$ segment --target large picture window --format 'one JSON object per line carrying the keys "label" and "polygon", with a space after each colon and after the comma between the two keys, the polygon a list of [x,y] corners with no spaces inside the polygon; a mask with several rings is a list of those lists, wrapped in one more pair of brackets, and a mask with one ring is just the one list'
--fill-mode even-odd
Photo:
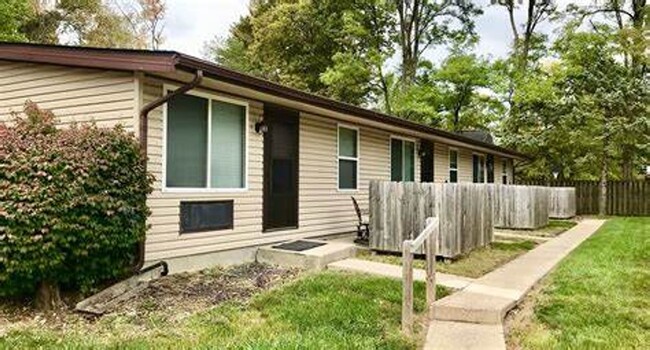
{"label": "large picture window", "polygon": [[415,180],[414,173],[415,175],[415,142],[406,140],[393,138],[391,140],[391,181],[402,181],[407,182]]}
{"label": "large picture window", "polygon": [[457,183],[458,181],[458,151],[454,149],[450,149],[449,154],[449,182],[452,183]]}
{"label": "large picture window", "polygon": [[358,138],[359,134],[357,129],[340,126],[338,128],[338,188],[342,190],[356,190],[358,187],[358,167],[359,157]]}
{"label": "large picture window", "polygon": [[190,95],[179,95],[168,102],[166,116],[166,140],[165,187],[171,189],[246,189],[246,130],[247,108],[243,105],[210,98]]}

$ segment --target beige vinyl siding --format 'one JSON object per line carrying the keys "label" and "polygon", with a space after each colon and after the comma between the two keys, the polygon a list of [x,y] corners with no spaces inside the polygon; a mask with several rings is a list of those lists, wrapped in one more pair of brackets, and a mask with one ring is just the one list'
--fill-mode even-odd
{"label": "beige vinyl siding", "polygon": [[62,126],[74,122],[85,122],[94,121],[101,126],[111,126],[122,123],[128,130],[133,130],[135,119],[137,112],[135,76],[132,72],[123,72],[78,68],[50,65],[0,61],[0,122],[12,120],[12,112],[21,113],[26,100],[30,100],[38,104],[40,108],[52,110]]}
{"label": "beige vinyl siding", "polygon": [[[162,117],[162,107],[152,111],[149,116],[149,169],[156,175],[155,189],[148,201],[152,214],[149,221],[151,228],[147,236],[146,255],[147,261],[205,253],[271,243],[281,240],[353,232],[357,221],[350,196],[355,196],[363,209],[367,209],[369,180],[374,179],[390,180],[390,136],[408,137],[345,122],[341,124],[359,128],[359,189],[352,191],[338,189],[337,120],[304,113],[300,113],[299,139],[299,228],[267,233],[262,233],[263,187],[263,137],[254,132],[254,124],[262,117],[263,105],[259,102],[248,99],[249,107],[249,172],[248,179],[249,189],[245,192],[221,193],[171,193],[162,191]],[[181,201],[198,200],[215,200],[234,199],[234,229],[179,235],[179,207]],[[145,104],[162,93],[162,84],[148,78],[143,88]],[[416,155],[415,174],[419,182],[419,162]]]}
{"label": "beige vinyl siding", "polygon": [[444,183],[449,181],[449,147],[445,144],[436,142],[434,145],[434,182],[440,182]]}
{"label": "beige vinyl siding", "polygon": [[[247,179],[248,189],[244,191],[218,192],[162,192],[163,153],[163,110],[165,106],[153,110],[149,115],[148,143],[149,169],[155,176],[154,191],[147,200],[152,213],[149,219],[150,229],[147,236],[145,257],[147,261],[205,253],[253,245],[269,236],[262,235],[262,203],[263,137],[254,132],[254,124],[260,119],[263,112],[263,104],[250,100],[241,100],[248,103],[249,121],[247,129],[248,137],[247,154],[248,170]],[[180,201],[219,200],[234,200],[234,229],[184,234],[179,234]],[[143,102],[148,103],[163,94],[163,83],[147,77],[143,84]],[[225,95],[208,92],[219,97]]]}
{"label": "beige vinyl siding", "polygon": [[472,157],[473,153],[471,150],[463,148],[458,148],[458,182],[472,182],[473,180]]}

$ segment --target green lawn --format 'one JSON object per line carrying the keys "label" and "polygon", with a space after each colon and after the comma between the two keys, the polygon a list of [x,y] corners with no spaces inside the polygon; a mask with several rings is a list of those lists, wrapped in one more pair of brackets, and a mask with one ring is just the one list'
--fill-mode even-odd
{"label": "green lawn", "polygon": [[[405,338],[400,334],[401,284],[396,280],[339,272],[323,272],[316,274],[309,274],[285,285],[257,295],[246,302],[227,302],[209,310],[183,317],[162,320],[154,313],[141,317],[127,314],[116,317],[107,316],[95,322],[79,321],[61,327],[18,327],[0,338],[0,348],[6,349],[29,348],[103,348],[156,349],[174,348],[229,349],[414,349],[419,340]],[[415,309],[422,312],[424,305],[424,284],[415,283]],[[438,292],[442,297],[448,291],[441,288]]]}
{"label": "green lawn", "polygon": [[650,217],[640,218],[612,218],[596,234],[586,241],[567,257],[545,281],[541,290],[533,299],[533,315],[528,321],[515,325],[509,336],[509,344],[512,348],[541,349],[650,349]]}
{"label": "green lawn", "polygon": [[[475,278],[479,277],[501,265],[513,259],[531,249],[535,246],[535,243],[530,241],[519,241],[515,242],[494,242],[486,247],[476,249],[464,256],[460,257],[452,262],[448,263],[439,262],[436,266],[438,272],[446,273]],[[402,256],[385,254],[372,254],[366,251],[363,251],[358,254],[358,258],[391,264],[402,265]],[[414,267],[424,269],[425,263],[424,259],[418,259],[414,261]]]}

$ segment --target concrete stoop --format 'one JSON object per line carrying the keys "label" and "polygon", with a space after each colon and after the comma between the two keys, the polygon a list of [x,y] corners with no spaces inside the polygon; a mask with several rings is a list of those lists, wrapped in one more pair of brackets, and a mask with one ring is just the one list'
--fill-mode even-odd
{"label": "concrete stoop", "polygon": [[256,259],[258,262],[283,266],[304,268],[310,270],[314,269],[318,270],[323,269],[330,263],[352,257],[356,255],[356,245],[349,243],[330,241],[307,239],[301,239],[301,241],[324,243],[324,245],[301,251],[294,251],[275,248],[271,246],[260,247],[257,252]]}

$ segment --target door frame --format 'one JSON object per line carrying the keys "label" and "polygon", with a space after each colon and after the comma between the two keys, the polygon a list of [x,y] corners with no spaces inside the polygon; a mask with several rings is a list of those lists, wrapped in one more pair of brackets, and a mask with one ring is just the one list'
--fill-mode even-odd
{"label": "door frame", "polygon": [[295,139],[296,147],[294,156],[295,160],[294,180],[293,184],[295,191],[295,225],[283,227],[269,227],[269,215],[270,193],[271,171],[270,167],[271,161],[271,154],[270,149],[273,141],[269,132],[264,133],[263,148],[263,189],[262,232],[272,232],[295,229],[299,228],[299,196],[300,140],[300,112],[296,110],[272,104],[265,104],[263,120],[270,129],[273,122],[280,119],[283,122],[290,124],[295,124]]}

